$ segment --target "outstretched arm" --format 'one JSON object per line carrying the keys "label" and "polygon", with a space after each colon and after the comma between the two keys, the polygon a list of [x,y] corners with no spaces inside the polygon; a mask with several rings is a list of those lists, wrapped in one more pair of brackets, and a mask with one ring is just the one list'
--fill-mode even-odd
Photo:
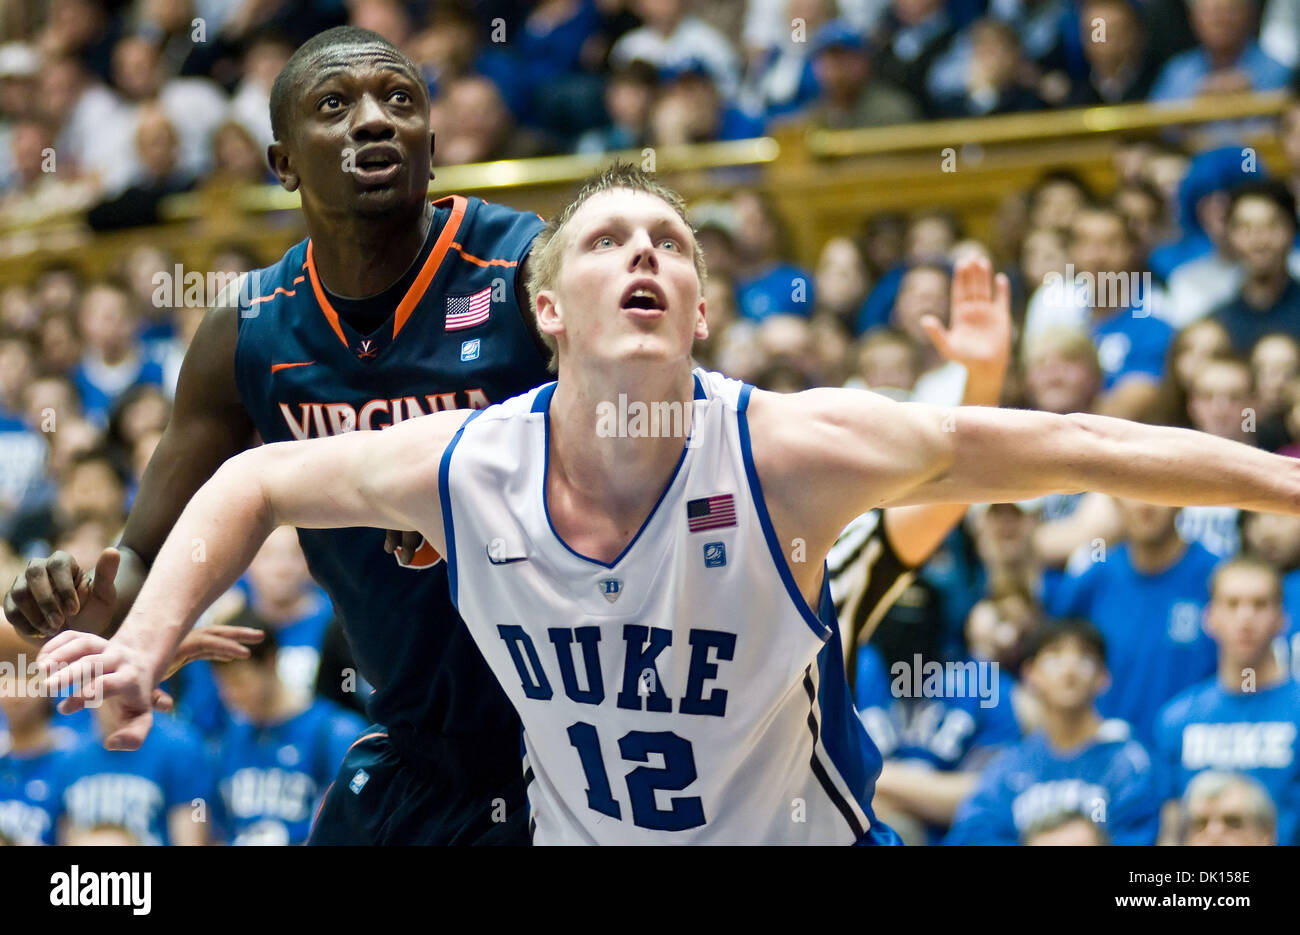
{"label": "outstretched arm", "polygon": [[[869,508],[917,503],[1009,502],[1045,495],[1090,490],[1167,505],[1228,505],[1250,510],[1300,515],[1300,462],[1196,431],[1143,425],[1109,417],[1081,414],[1063,416],[1035,411],[897,403],[877,394],[852,390],[824,389],[786,396],[755,391],[749,406],[756,465],[779,536],[807,539],[809,553],[824,555],[841,527]],[[812,590],[816,572],[804,573],[804,591]]]}
{"label": "outstretched arm", "polygon": [[50,679],[59,688],[78,686],[62,709],[75,710],[88,699],[102,696],[109,705],[105,746],[121,749],[138,748],[149,728],[149,696],[163,675],[178,643],[204,609],[237,579],[271,531],[282,524],[314,529],[362,526],[419,531],[440,551],[444,548],[440,501],[436,489],[441,453],[467,414],[458,411],[433,414],[377,432],[355,432],[323,439],[273,444],[250,450],[228,461],[195,495],[168,536],[130,613],[112,640],[68,633],[52,639],[41,655],[49,667],[67,665]]}
{"label": "outstretched arm", "polygon": [[[976,265],[961,266],[952,277],[949,328],[930,315],[920,322],[944,359],[961,364],[967,373],[962,405],[998,406],[1001,396],[1011,348],[1010,286],[1005,275],[997,275],[991,295],[987,277]],[[884,532],[898,557],[909,566],[918,566],[926,561],[966,512],[967,504],[928,504],[890,508],[883,513]]]}

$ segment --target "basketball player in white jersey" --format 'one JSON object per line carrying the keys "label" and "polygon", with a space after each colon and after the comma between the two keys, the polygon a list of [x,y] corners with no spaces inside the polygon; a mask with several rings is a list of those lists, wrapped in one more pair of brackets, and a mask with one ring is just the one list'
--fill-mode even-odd
{"label": "basketball player in white jersey", "polygon": [[[539,237],[530,261],[538,326],[558,354],[558,381],[473,415],[443,412],[370,433],[262,446],[231,459],[191,502],[173,530],[128,618],[111,641],[73,632],[54,638],[43,652],[55,685],[79,685],[64,708],[102,698],[112,747],[138,746],[150,726],[150,694],[172,649],[206,605],[232,583],[274,526],[367,526],[418,531],[447,557],[454,601],[523,721],[535,843],[893,842],[897,838],[870,814],[870,795],[880,760],[851,711],[822,559],[846,522],[877,505],[937,502],[999,502],[1088,489],[1165,504],[1230,504],[1252,510],[1300,514],[1300,462],[1192,431],[1144,426],[1104,417],[901,403],[861,390],[821,389],[787,396],[764,392],[691,367],[692,342],[707,335],[702,259],[677,197],[631,166],[603,172]],[[1007,304],[1007,281],[976,260],[958,267],[955,286],[968,300]],[[693,413],[689,430],[653,432],[633,419],[637,403]],[[191,560],[195,542],[206,544],[206,561]]]}

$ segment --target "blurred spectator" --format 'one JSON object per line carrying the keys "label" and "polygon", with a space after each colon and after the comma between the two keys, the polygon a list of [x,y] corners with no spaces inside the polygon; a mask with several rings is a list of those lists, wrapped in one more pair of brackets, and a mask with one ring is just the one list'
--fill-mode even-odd
{"label": "blurred spectator", "polygon": [[104,426],[113,401],[129,387],[141,383],[160,384],[162,376],[161,366],[147,357],[136,333],[139,320],[126,289],[116,283],[100,282],[87,289],[82,299],[79,317],[79,329],[84,341],[84,354],[73,375],[86,416]]}
{"label": "blurred spectator", "polygon": [[515,80],[527,87],[525,106],[520,115],[524,122],[569,138],[600,124],[603,82],[596,72],[603,57],[602,15],[596,0],[544,0],[535,6],[513,38]]}
{"label": "blurred spectator", "polygon": [[[131,103],[137,105],[156,103],[177,135],[176,165],[180,172],[191,177],[201,175],[211,168],[212,136],[228,115],[229,101],[218,85],[205,78],[168,78],[164,71],[160,47],[156,41],[142,36],[132,36],[121,40],[113,50],[113,76],[115,88]],[[157,174],[157,165],[151,164],[147,154],[141,151],[133,162],[136,167],[134,181]],[[138,139],[145,115],[142,111],[135,124],[127,124],[126,129]]]}
{"label": "blurred spectator", "polygon": [[1300,201],[1300,96],[1294,96],[1281,116],[1279,126],[1279,138],[1287,172],[1287,183],[1293,195]]}
{"label": "blurred spectator", "polygon": [[732,201],[737,220],[735,239],[740,262],[737,281],[738,307],[741,317],[753,321],[761,321],[769,315],[782,313],[810,317],[815,306],[815,287],[813,277],[808,271],[784,261],[788,253],[788,242],[784,225],[767,195],[751,190],[741,190],[734,195]]}
{"label": "blurred spectator", "polygon": [[1152,101],[1180,100],[1190,97],[1248,91],[1264,91],[1280,89],[1286,85],[1290,76],[1287,68],[1268,56],[1254,39],[1257,23],[1257,7],[1251,0],[1187,0],[1191,23],[1199,47],[1175,56],[1164,65],[1150,93]]}
{"label": "blurred spectator", "polygon": [[[60,779],[68,829],[92,829],[105,824],[124,826],[142,845],[199,845],[208,843],[213,791],[211,762],[194,731],[169,715],[154,714],[152,728],[139,749],[132,751],[110,751],[103,749],[101,732],[85,740],[68,755]],[[101,709],[96,709],[96,731],[102,731]]]}
{"label": "blurred spectator", "polygon": [[40,55],[33,49],[24,43],[13,42],[0,44],[0,195],[14,185],[14,169],[11,152],[12,148],[11,136],[13,123],[31,115],[34,110],[36,98],[36,78],[41,66]]}
{"label": "blurred spectator", "polygon": [[1101,825],[1079,812],[1062,811],[1054,815],[1047,816],[1026,829],[1022,835],[1020,843],[1026,846],[1107,846],[1110,842]]}
{"label": "blurred spectator", "polygon": [[116,19],[109,16],[105,4],[99,0],[50,0],[43,27],[36,36],[36,44],[44,55],[52,57],[74,57],[85,62],[90,69],[101,78],[107,79],[110,68],[110,58],[116,41],[118,25]]}
{"label": "blurred spectator", "polygon": [[1061,414],[1095,411],[1102,381],[1102,374],[1095,347],[1086,333],[1078,330],[1064,329],[1041,332],[1024,345],[1025,384],[1030,408]]}
{"label": "blurred spectator", "polygon": [[1102,636],[1087,622],[1066,621],[1041,628],[1030,646],[1020,676],[1039,699],[1043,713],[1043,730],[1007,748],[983,772],[972,795],[959,806],[945,844],[1014,844],[1040,821],[1068,810],[1104,824],[1116,845],[1139,845],[1155,843],[1159,804],[1157,776],[1146,750],[1129,736],[1127,725],[1117,721],[1103,721],[1094,703],[1107,684],[1106,649]]}
{"label": "blurred spectator", "polygon": [[[71,453],[67,468],[58,475],[59,485],[53,502],[41,505],[17,518],[11,534],[12,540],[24,553],[43,543],[51,547],[61,533],[71,529],[83,519],[92,518],[99,520],[113,533],[119,530],[125,516],[125,485],[112,461],[98,450]],[[60,443],[66,443],[64,436],[73,426],[68,419],[63,419],[53,437]],[[91,442],[98,441],[97,436],[92,433]]]}
{"label": "blurred spectator", "polygon": [[1261,19],[1260,34],[1260,47],[1267,55],[1288,68],[1295,69],[1300,63],[1300,4],[1295,0],[1265,0]]}
{"label": "blurred spectator", "polygon": [[1259,781],[1243,775],[1207,769],[1191,780],[1179,805],[1180,842],[1186,846],[1273,846],[1278,843],[1276,810],[1266,788]]}
{"label": "blurred spectator", "polygon": [[133,122],[130,110],[120,97],[87,71],[75,58],[55,58],[47,61],[39,77],[37,105],[42,115],[58,127],[55,147],[61,163],[90,176],[105,193],[112,194],[120,191],[132,181],[136,161],[131,152],[131,129]]}
{"label": "blurred spectator", "polygon": [[213,170],[203,181],[204,186],[228,186],[268,184],[274,179],[267,162],[264,150],[242,124],[231,120],[222,124],[215,133],[213,139]]}
{"label": "blurred spectator", "polygon": [[[294,46],[281,36],[273,33],[261,34],[251,42],[243,58],[243,75],[232,96],[229,111],[230,118],[238,122],[254,139],[261,155],[274,140],[270,116],[270,91],[275,79],[293,53]],[[265,162],[264,154],[261,161]]]}
{"label": "blurred spectator", "polygon": [[1203,366],[1212,359],[1227,355],[1232,351],[1230,338],[1223,326],[1213,318],[1202,318],[1187,325],[1179,331],[1171,342],[1166,357],[1165,372],[1157,395],[1146,415],[1147,420],[1157,424],[1186,428],[1193,426],[1188,406],[1192,382]]}
{"label": "blurred spectator", "polygon": [[1245,555],[1258,557],[1276,568],[1282,577],[1282,602],[1285,619],[1285,633],[1274,643],[1280,659],[1293,678],[1300,672],[1300,517],[1242,511],[1241,520],[1241,533]]}
{"label": "blurred spectator", "polygon": [[1284,845],[1295,844],[1300,833],[1300,688],[1276,659],[1272,644],[1284,628],[1281,580],[1274,567],[1257,559],[1231,559],[1215,571],[1205,627],[1218,645],[1218,676],[1185,691],[1167,705],[1159,716],[1156,749],[1167,773],[1164,839],[1176,836],[1177,803],[1196,774],[1206,769],[1239,771],[1263,783],[1277,805],[1277,840]]}
{"label": "blurred spectator", "polygon": [[33,226],[84,211],[96,199],[97,191],[93,181],[79,178],[71,164],[59,168],[54,132],[48,124],[35,118],[18,121],[9,136],[12,173],[8,192],[0,190],[0,225],[24,225]]}
{"label": "blurred spectator", "polygon": [[955,34],[954,25],[942,0],[892,0],[888,11],[871,38],[877,53],[874,61],[875,73],[895,86],[926,96],[920,103],[927,113],[931,110],[926,78],[933,64],[948,48]]}
{"label": "blurred spectator", "polygon": [[1023,85],[1021,76],[1024,66],[1019,38],[1013,27],[991,16],[975,22],[969,29],[971,50],[969,60],[963,71],[961,87],[953,93],[935,97],[934,115],[941,117],[968,117],[1029,111],[1042,108],[1045,104],[1036,93]]}
{"label": "blurred spectator", "polygon": [[1206,678],[1214,670],[1214,648],[1201,628],[1201,615],[1209,597],[1207,580],[1218,559],[1198,543],[1187,543],[1177,535],[1177,508],[1117,499],[1125,542],[1094,547],[1093,562],[1083,572],[1071,572],[1045,608],[1052,617],[1085,617],[1104,635],[1107,646],[1107,666],[1113,682],[1099,698],[1098,709],[1104,716],[1123,719],[1132,726],[1135,737],[1148,745],[1159,708],[1180,691]]}
{"label": "blurred spectator", "polygon": [[486,77],[468,76],[454,81],[447,87],[445,96],[434,104],[444,109],[443,118],[435,129],[437,137],[435,160],[436,165],[455,165],[525,157],[539,154],[542,150],[541,142],[533,134],[517,128],[497,86]]}
{"label": "blurred spectator", "polygon": [[745,114],[722,100],[713,79],[700,63],[694,63],[677,72],[661,72],[659,91],[649,116],[649,143],[654,146],[667,146],[758,137],[763,135],[762,121]]}
{"label": "blurred spectator", "polygon": [[867,219],[861,234],[864,256],[867,263],[869,278],[874,281],[903,261],[908,218],[898,212],[882,212],[874,214]]}
{"label": "blurred spectator", "polygon": [[[1255,342],[1250,358],[1261,422],[1272,419],[1280,415],[1286,403],[1284,392],[1287,384],[1300,373],[1300,340],[1292,333],[1274,332],[1265,335]],[[1276,446],[1267,444],[1261,436],[1261,447],[1274,451]]]}
{"label": "blurred spectator", "polygon": [[266,634],[262,642],[251,647],[249,659],[213,664],[220,696],[233,716],[219,743],[217,774],[220,807],[216,822],[230,843],[240,845],[295,845],[305,843],[320,802],[348,748],[365,732],[365,722],[353,712],[342,710],[329,701],[313,698],[314,680],[306,687],[291,688],[278,674],[276,633],[247,612],[231,620],[232,625],[255,627]]}
{"label": "blurred spectator", "polygon": [[143,171],[139,180],[114,197],[100,203],[90,210],[87,219],[93,230],[106,230],[159,223],[162,219],[161,204],[168,196],[189,190],[194,187],[195,179],[179,162],[179,139],[175,126],[160,108],[149,106],[141,108],[136,124],[135,141],[136,151]]}
{"label": "blurred spectator", "polygon": [[1158,301],[1149,277],[1136,269],[1136,237],[1123,216],[1115,207],[1099,204],[1078,211],[1069,232],[1068,253],[1075,277],[1054,277],[1039,288],[1031,298],[1026,315],[1025,339],[1052,327],[1086,327],[1096,345],[1104,376],[1101,413],[1132,419],[1145,413],[1156,397],[1172,329],[1152,313]]}
{"label": "blurred spectator", "polygon": [[921,322],[930,316],[946,325],[949,305],[950,273],[947,268],[931,264],[918,263],[913,265],[902,278],[891,317],[891,325],[905,334],[922,350],[922,371],[914,388],[913,399],[938,405],[957,405],[964,391],[966,371],[961,365],[943,358],[928,337]]}
{"label": "blurred spectator", "polygon": [[837,237],[828,241],[822,248],[814,274],[815,290],[818,313],[828,314],[847,328],[851,327],[870,286],[866,264],[859,246],[851,238]]}
{"label": "blurred spectator", "polygon": [[610,62],[617,67],[638,59],[648,62],[661,70],[677,71],[686,68],[693,62],[701,62],[712,77],[724,99],[734,98],[739,86],[739,63],[736,53],[727,37],[688,10],[688,0],[632,0],[631,7],[644,25],[627,33],[616,42],[610,52]]}
{"label": "blurred spectator", "polygon": [[[821,30],[835,15],[835,0],[788,0],[784,4],[786,22],[780,23],[766,43],[751,54],[740,98],[742,105],[749,111],[766,115],[769,119],[799,111],[818,95],[818,79],[813,70],[811,57],[815,54],[816,38]],[[860,34],[850,26],[851,30],[861,46]]]}
{"label": "blurred spectator", "polygon": [[[872,804],[892,827],[919,830],[920,843],[937,843],[951,822],[958,804],[970,794],[981,770],[998,750],[1019,740],[1021,733],[1014,709],[1015,679],[991,657],[974,655],[943,659],[937,638],[917,649],[912,658],[888,665],[876,646],[863,646],[856,655],[855,701],[862,720],[885,761]],[[931,688],[918,697],[912,689],[924,679]]]}
{"label": "blurred spectator", "polygon": [[1057,169],[1046,172],[1034,183],[1029,193],[1029,221],[1033,228],[1048,227],[1067,231],[1073,224],[1076,215],[1093,197],[1091,191],[1080,176],[1068,169]]}
{"label": "blurred spectator", "polygon": [[1136,6],[1128,0],[1084,0],[1079,9],[1078,28],[1088,68],[1087,74],[1073,85],[1066,102],[1070,106],[1090,106],[1136,102],[1146,100],[1155,81],[1160,62],[1149,54],[1141,14]]}
{"label": "blurred spectator", "polygon": [[950,212],[938,209],[920,211],[909,220],[903,238],[903,256],[900,262],[879,277],[858,314],[856,331],[860,334],[871,328],[894,320],[894,310],[903,279],[911,265],[937,266],[946,270],[950,261],[950,257],[963,233],[958,219]]}
{"label": "blurred spectator", "polygon": [[1138,256],[1145,262],[1156,245],[1167,240],[1170,234],[1164,198],[1154,185],[1140,178],[1122,185],[1116,190],[1113,200],[1116,207],[1123,215],[1136,236]]}
{"label": "blurred spectator", "polygon": [[[646,141],[649,116],[655,97],[658,76],[653,67],[642,61],[634,61],[610,74],[604,92],[604,105],[608,125],[586,131],[579,139],[575,151],[579,153],[601,153],[613,150],[640,148]],[[714,271],[710,263],[710,275]]]}
{"label": "blurred spectator", "polygon": [[1243,271],[1240,290],[1235,298],[1215,309],[1212,314],[1227,330],[1238,353],[1248,354],[1257,341],[1267,333],[1277,331],[1300,335],[1300,284],[1289,274],[1287,261],[1297,230],[1296,200],[1283,182],[1269,180],[1246,183],[1233,190],[1227,212],[1227,240]]}
{"label": "blurred spectator", "polygon": [[905,334],[886,325],[870,331],[859,340],[857,359],[857,378],[850,385],[860,384],[864,387],[902,401],[911,398],[916,382],[920,375],[923,361],[920,347]]}
{"label": "blurred spectator", "polygon": [[837,129],[883,126],[920,120],[920,110],[915,100],[908,92],[873,74],[872,56],[861,36],[845,23],[836,21],[825,26],[813,37],[811,61],[820,93],[799,116],[818,128]]}
{"label": "blurred spectator", "polygon": [[0,836],[17,845],[54,845],[62,810],[61,777],[69,749],[76,744],[75,736],[53,726],[54,701],[42,692],[40,681],[21,672],[16,676],[11,674],[0,677],[0,709],[7,732],[0,734]]}
{"label": "blurred spectator", "polygon": [[[1193,428],[1254,447],[1258,445],[1260,424],[1253,372],[1245,360],[1229,356],[1210,360],[1195,374],[1189,387],[1188,412]],[[1184,507],[1178,518],[1178,532],[1188,542],[1198,542],[1221,559],[1235,555],[1239,549],[1238,511],[1235,507],[1201,505]]]}

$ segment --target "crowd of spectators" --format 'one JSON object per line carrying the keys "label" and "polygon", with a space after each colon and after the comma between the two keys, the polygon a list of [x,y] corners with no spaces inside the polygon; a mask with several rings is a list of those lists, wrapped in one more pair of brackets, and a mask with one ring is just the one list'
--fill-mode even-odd
{"label": "crowd of spectators", "polygon": [[[895,0],[751,0],[722,21],[713,6],[666,0],[540,2],[527,11],[488,2],[469,9],[385,0],[50,0],[44,19],[7,5],[0,26],[18,39],[0,46],[0,218],[33,220],[80,205],[97,228],[154,221],[160,197],[203,184],[265,181],[269,86],[297,42],[323,27],[349,21],[391,37],[424,68],[432,93],[440,164],[750,136],[781,120],[807,119],[835,128],[1284,86],[1300,55],[1300,3],[1277,0],[1082,0]],[[1208,507],[1178,510],[1087,494],[973,508],[851,661],[860,713],[886,758],[876,809],[912,843],[1298,843],[1300,791],[1300,519]],[[1163,137],[1121,139],[1115,148],[1116,189],[1096,192],[1069,170],[1052,170],[999,205],[988,242],[971,239],[957,217],[940,209],[865,217],[857,234],[821,243],[814,266],[801,267],[772,200],[754,188],[690,206],[708,264],[709,339],[696,347],[700,363],[774,391],[849,385],[947,406],[961,400],[966,373],[931,344],[921,319],[947,316],[952,264],[982,254],[1011,277],[1017,343],[1002,405],[1105,414],[1194,429],[1300,457],[1300,102],[1277,122],[1286,163],[1273,175],[1240,144],[1195,152]],[[135,754],[102,751],[92,713],[69,718],[0,677],[0,842],[298,843],[360,720],[366,688],[291,532],[279,531],[208,619],[258,627],[270,635],[249,662],[189,665],[167,685],[179,703]],[[180,363],[204,310],[157,299],[155,275],[178,262],[165,244],[134,247],[110,275],[88,280],[75,264],[48,264],[0,292],[0,584],[12,581],[28,558],[62,548],[88,568],[116,537],[169,412]],[[987,691],[901,691],[931,661],[954,671],[996,663]],[[212,272],[237,273],[276,259],[232,241],[211,260]]]}

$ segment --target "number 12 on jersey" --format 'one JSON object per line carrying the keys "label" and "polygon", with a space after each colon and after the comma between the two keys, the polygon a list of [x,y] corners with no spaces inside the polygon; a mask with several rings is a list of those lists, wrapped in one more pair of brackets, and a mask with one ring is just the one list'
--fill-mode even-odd
{"label": "number 12 on jersey", "polygon": [[[698,778],[691,743],[672,732],[630,731],[618,741],[620,756],[627,762],[648,763],[650,754],[657,753],[663,757],[663,767],[639,766],[627,773],[626,785],[632,808],[632,820],[637,827],[662,831],[680,831],[701,826],[706,822],[702,802],[698,796],[671,798],[671,808],[659,809],[654,796],[657,791],[683,791]],[[568,728],[568,737],[578,753],[588,784],[586,792],[589,806],[595,811],[622,821],[621,807],[613,797],[596,729],[590,723],[578,722]]]}

